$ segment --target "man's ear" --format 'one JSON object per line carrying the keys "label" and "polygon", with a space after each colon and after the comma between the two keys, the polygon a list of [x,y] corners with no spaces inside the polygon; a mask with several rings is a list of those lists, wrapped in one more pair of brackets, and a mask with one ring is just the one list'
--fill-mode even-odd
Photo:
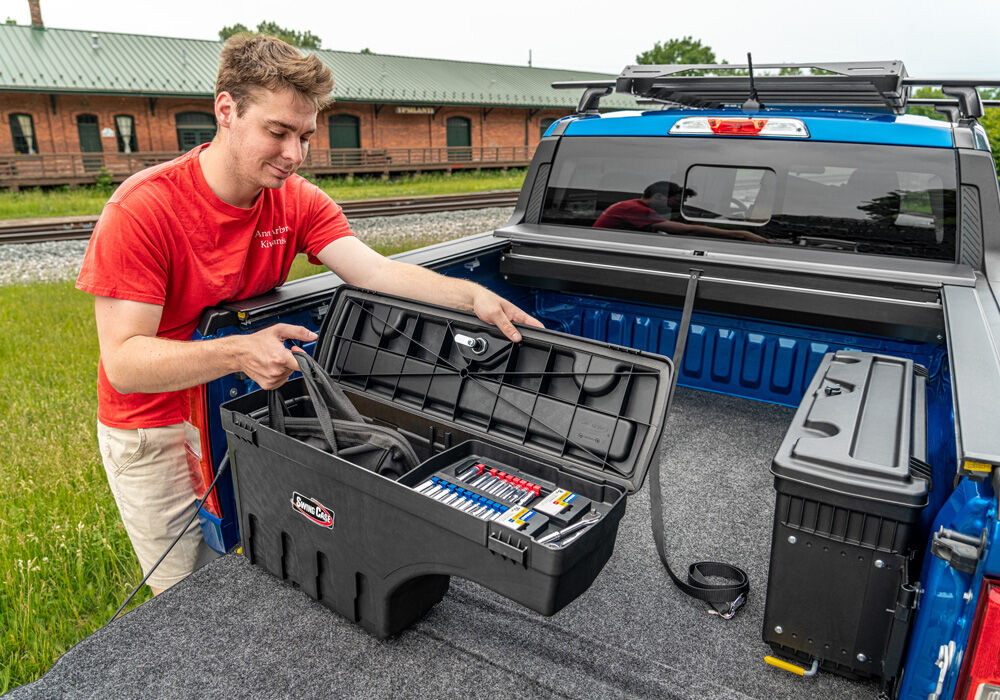
{"label": "man's ear", "polygon": [[216,122],[220,128],[229,128],[233,119],[237,116],[237,107],[235,101],[228,92],[224,91],[216,95],[214,107]]}

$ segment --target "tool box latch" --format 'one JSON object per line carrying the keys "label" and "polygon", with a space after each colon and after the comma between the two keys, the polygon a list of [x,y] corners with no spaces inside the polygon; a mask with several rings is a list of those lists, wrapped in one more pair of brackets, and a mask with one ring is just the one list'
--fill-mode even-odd
{"label": "tool box latch", "polygon": [[252,445],[256,445],[256,422],[243,416],[233,413],[232,427],[229,431],[232,435]]}
{"label": "tool box latch", "polygon": [[503,534],[496,532],[489,534],[488,543],[489,550],[521,566],[526,566],[527,560],[527,547],[519,544],[513,540],[509,541],[502,540]]}
{"label": "tool box latch", "polygon": [[987,533],[985,529],[978,538],[947,529],[942,526],[932,539],[931,550],[933,554],[945,561],[958,571],[969,574],[974,574],[977,568],[979,560],[983,554],[987,540]]}

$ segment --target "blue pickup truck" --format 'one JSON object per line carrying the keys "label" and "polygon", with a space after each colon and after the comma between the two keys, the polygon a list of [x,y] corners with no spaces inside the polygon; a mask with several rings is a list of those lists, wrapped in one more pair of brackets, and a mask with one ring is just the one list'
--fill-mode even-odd
{"label": "blue pickup truck", "polygon": [[[841,350],[907,359],[922,367],[927,440],[922,452],[929,491],[919,513],[909,603],[887,613],[902,621],[903,634],[895,638],[901,668],[883,674],[879,692],[863,679],[880,678],[879,669],[851,674],[859,692],[907,698],[1000,698],[1000,561],[997,504],[1000,467],[1000,191],[975,82],[910,79],[900,62],[757,66],[770,74],[705,74],[712,66],[629,66],[615,82],[560,85],[585,91],[576,114],[554,123],[539,144],[511,220],[501,229],[401,254],[398,258],[483,284],[529,311],[552,330],[670,356],[691,270],[700,272],[700,288],[679,380],[682,390],[726,411],[733,396],[759,409],[741,411],[750,430],[758,412],[785,417],[800,404],[823,357]],[[204,314],[197,337],[208,338],[254,331],[279,321],[319,328],[339,279],[329,272],[285,285],[265,296],[212,309]],[[231,375],[191,391],[190,465],[200,492],[212,478],[227,449],[219,405],[256,388],[246,377]],[[240,537],[230,474],[223,474],[201,520],[207,541],[221,553],[235,547]],[[724,471],[703,499],[746,498],[732,508],[772,509],[774,492],[755,492]],[[911,87],[940,84],[951,99],[934,101],[946,122],[907,114]],[[845,647],[852,664],[839,665],[818,651],[813,667],[802,653],[782,665],[802,675],[857,667],[866,654]],[[613,90],[634,96],[646,110],[601,113],[599,99]],[[744,554],[767,560],[771,532],[754,533],[758,548]],[[759,697],[771,697],[767,674],[777,672],[760,661]],[[670,510],[671,482],[686,478],[675,470],[663,476],[666,506]],[[728,441],[724,430],[695,437],[709,445]],[[704,420],[702,431],[719,431],[719,422]],[[761,658],[770,651],[757,632]],[[764,605],[761,592],[746,607]],[[706,616],[706,625],[731,625]],[[654,557],[637,565],[659,567]],[[773,629],[763,635],[775,647]]]}

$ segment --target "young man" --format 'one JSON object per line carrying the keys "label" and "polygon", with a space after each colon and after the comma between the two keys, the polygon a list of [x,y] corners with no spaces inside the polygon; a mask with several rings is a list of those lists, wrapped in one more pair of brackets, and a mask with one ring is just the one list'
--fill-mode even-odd
{"label": "young man", "polygon": [[745,230],[726,229],[710,226],[690,224],[671,220],[666,216],[670,213],[679,211],[683,194],[693,196],[693,190],[685,190],[674,182],[658,181],[646,187],[641,198],[621,201],[609,206],[594,223],[592,227],[601,228],[646,231],[678,235],[721,237],[763,243],[770,243],[767,238]]}
{"label": "young man", "polygon": [[[283,283],[296,254],[305,251],[313,262],[325,264],[349,284],[472,311],[516,342],[521,339],[511,322],[542,325],[517,307],[480,286],[382,257],[355,238],[340,208],[322,191],[293,173],[304,160],[319,112],[333,89],[332,73],[314,56],[304,56],[289,45],[271,37],[242,35],[227,40],[221,54],[214,108],[219,131],[212,143],[128,178],[113,195],[96,225],[76,287],[96,296],[95,313],[101,356],[98,371],[98,439],[110,486],[144,572],[149,570],[191,515],[196,497],[189,482],[185,451],[186,389],[234,372],[243,372],[264,388],[280,387],[298,367],[284,340],[313,340],[316,335],[303,327],[279,324],[253,334],[196,342],[189,341],[203,310],[220,302],[252,297]],[[196,521],[148,581],[155,595],[179,581],[211,556]]]}

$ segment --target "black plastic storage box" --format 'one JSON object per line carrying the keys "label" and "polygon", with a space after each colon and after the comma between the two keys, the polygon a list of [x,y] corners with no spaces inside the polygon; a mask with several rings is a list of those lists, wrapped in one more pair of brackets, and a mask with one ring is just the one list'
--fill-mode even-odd
{"label": "black plastic storage box", "polygon": [[911,571],[920,571],[914,557],[924,544],[917,541],[918,521],[930,487],[930,470],[926,463],[926,370],[910,360],[861,352],[841,351],[824,356],[772,464],[777,493],[763,637],[777,652],[806,661],[819,660],[822,668],[853,677],[876,677],[890,683],[898,675],[915,599]]}
{"label": "black plastic storage box", "polygon": [[[421,461],[418,467],[394,481],[277,430],[269,425],[267,392],[257,391],[224,404],[221,419],[227,432],[244,554],[254,562],[382,638],[404,630],[445,595],[451,575],[473,580],[546,616],[556,613],[587,589],[610,557],[627,495],[640,487],[652,460],[659,459],[672,367],[668,358],[524,326],[521,343],[511,343],[494,327],[467,313],[345,287],[336,293],[322,327],[314,356],[367,419],[405,434]],[[309,417],[312,407],[300,377],[282,387],[282,398],[291,416]]]}

